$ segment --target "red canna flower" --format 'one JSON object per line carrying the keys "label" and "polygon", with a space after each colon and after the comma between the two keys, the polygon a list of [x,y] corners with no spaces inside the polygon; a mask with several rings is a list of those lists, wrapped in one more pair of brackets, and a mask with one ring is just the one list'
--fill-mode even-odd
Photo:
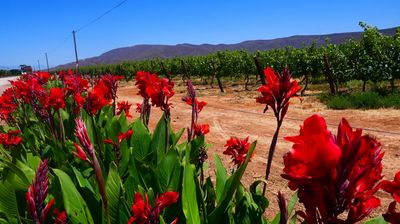
{"label": "red canna flower", "polygon": [[[203,107],[207,105],[208,104],[204,101],[198,101],[196,98],[195,100],[196,107],[197,109],[197,113],[200,113],[202,111]],[[184,97],[181,99],[189,105],[192,106],[193,102],[192,104],[192,98],[188,97]]]}
{"label": "red canna flower", "polygon": [[85,101],[84,109],[85,109],[88,114],[93,115],[95,114],[110,102],[105,97],[105,95],[108,89],[103,84],[99,84],[94,87],[92,91],[88,92],[88,95]]}
{"label": "red canna flower", "polygon": [[105,98],[107,99],[111,99],[115,100],[115,99],[117,96],[118,81],[122,80],[125,77],[121,76],[117,76],[110,74],[104,74],[99,81],[99,85],[100,83],[106,87],[107,87],[107,90],[105,94]]}
{"label": "red canna flower", "polygon": [[105,139],[103,142],[106,144],[114,145],[115,146],[119,146],[119,145],[123,140],[128,139],[132,136],[133,132],[134,131],[130,129],[130,130],[126,131],[128,132],[123,133],[119,133],[118,137],[117,135],[118,142],[115,142],[111,139]]}
{"label": "red canna flower", "polygon": [[231,137],[226,143],[223,147],[227,147],[223,154],[230,155],[231,155],[232,159],[232,162],[238,167],[244,163],[249,149],[250,145],[248,141],[249,137],[242,139],[242,140],[236,137]]}
{"label": "red canna flower", "polygon": [[56,199],[51,199],[46,206],[44,202],[47,196],[48,186],[48,178],[47,173],[48,171],[47,160],[45,160],[40,162],[35,178],[32,184],[30,185],[26,194],[26,198],[29,212],[33,219],[35,223],[44,223],[44,222],[51,207],[54,203]]}
{"label": "red canna flower", "polygon": [[[156,202],[154,208],[150,204],[147,195],[143,198],[138,191],[134,197],[134,203],[132,206],[131,211],[132,215],[127,224],[135,223],[139,224],[143,224],[160,223],[160,215],[165,208],[177,202],[179,198],[179,194],[176,192],[166,192],[159,197],[156,198]],[[177,222],[176,218],[172,223]]]}
{"label": "red canna flower", "polygon": [[194,127],[194,132],[195,136],[201,136],[206,134],[209,133],[209,128],[210,130],[209,124],[196,124]]}
{"label": "red canna flower", "polygon": [[152,105],[160,108],[164,111],[168,111],[170,105],[168,101],[174,94],[173,88],[174,84],[166,78],[162,79],[158,78],[156,74],[151,74],[148,72],[139,71],[136,75],[136,85],[139,90],[139,94],[145,99],[151,99]]}
{"label": "red canna flower", "polygon": [[10,130],[6,133],[0,133],[0,144],[7,148],[13,147],[18,145],[22,142],[22,138],[19,136],[17,135],[22,131],[18,130],[14,130],[16,131]]}
{"label": "red canna flower", "polygon": [[118,138],[118,143],[121,143],[124,139],[128,139],[132,136],[133,132],[133,130],[131,129],[126,132],[124,133],[119,133]]}
{"label": "red canna flower", "polygon": [[65,224],[67,221],[67,215],[65,211],[60,212],[57,208],[53,210],[53,214],[57,217],[56,218],[54,222],[54,224]]}
{"label": "red canna flower", "polygon": [[159,207],[160,210],[162,210],[167,207],[171,205],[176,203],[177,202],[179,198],[179,194],[176,192],[170,191],[162,194],[161,196],[156,198],[156,207]]}
{"label": "red canna flower", "polygon": [[66,108],[65,107],[64,93],[62,89],[57,87],[53,87],[55,88],[51,88],[49,94],[49,100],[48,105],[54,108],[54,110],[62,109]]}
{"label": "red canna flower", "polygon": [[76,75],[68,75],[70,76],[66,77],[63,78],[65,87],[66,89],[67,95],[74,95],[79,94],[83,92],[87,91],[87,90],[89,86],[89,82],[88,80]]}
{"label": "red canna flower", "polygon": [[399,203],[400,203],[400,171],[398,171],[395,176],[393,181],[383,180],[381,183],[381,189],[391,194],[396,202]]}
{"label": "red canna flower", "polygon": [[74,75],[74,71],[72,69],[68,69],[67,72],[68,75]]}
{"label": "red canna flower", "polygon": [[[276,146],[278,140],[279,132],[285,116],[288,110],[289,106],[289,102],[290,98],[297,96],[297,92],[301,89],[298,85],[297,81],[291,79],[291,75],[288,69],[286,68],[280,73],[275,73],[271,67],[267,67],[264,71],[265,75],[267,84],[261,86],[258,90],[262,95],[256,98],[256,102],[263,104],[266,104],[264,111],[264,114],[270,106],[274,113],[275,119],[276,117],[277,127],[273,136],[268,153],[268,157],[267,162],[265,179],[268,180],[271,169],[274,154]],[[263,190],[263,194],[265,194],[266,188],[266,184],[264,184]]]}
{"label": "red canna flower", "polygon": [[130,118],[132,117],[129,112],[130,108],[131,108],[132,104],[129,104],[128,101],[122,101],[117,104],[117,115],[120,115],[124,110],[126,117]]}
{"label": "red canna flower", "polygon": [[380,188],[385,191],[391,194],[394,200],[394,201],[389,204],[391,205],[389,205],[386,213],[382,215],[387,222],[394,224],[400,223],[400,211],[396,211],[396,204],[400,202],[400,171],[398,171],[395,176],[393,181],[383,180],[380,185]]}
{"label": "red canna flower", "polygon": [[150,99],[149,95],[146,92],[146,88],[153,83],[157,83],[159,79],[158,78],[156,74],[151,74],[150,72],[138,71],[136,74],[136,78],[135,76],[136,81],[135,85],[138,87],[139,91],[138,95],[140,95],[144,98],[146,99]]}
{"label": "red canna flower", "polygon": [[106,139],[102,141],[106,144],[114,145],[114,141],[113,143],[112,139]]}
{"label": "red canna flower", "polygon": [[168,113],[171,105],[168,101],[174,95],[174,91],[173,90],[174,84],[164,77],[163,79],[157,79],[157,82],[153,83],[150,83],[146,88],[146,93],[149,97],[151,100],[153,106],[160,107],[163,111]]}
{"label": "red canna flower", "polygon": [[313,115],[305,120],[304,123],[300,128],[300,136],[286,137],[285,139],[294,143],[291,151],[284,156],[284,160],[285,168],[284,166],[285,178],[290,179],[301,179],[318,178],[330,175],[331,176],[336,176],[336,169],[342,153],[340,148],[336,145],[334,137],[327,128],[325,121],[320,115]]}
{"label": "red canna flower", "polygon": [[46,83],[51,76],[50,73],[46,72],[36,72],[38,73],[33,73],[39,80],[39,82],[43,84]]}
{"label": "red canna flower", "polygon": [[371,214],[374,209],[380,206],[380,200],[376,197],[370,194],[367,194],[359,196],[350,207],[350,209],[347,220],[351,220],[352,223],[356,223],[356,222],[361,220],[366,217],[366,214]]}
{"label": "red canna flower", "polygon": [[291,80],[291,75],[288,69],[284,69],[281,74],[276,74],[271,67],[267,67],[264,71],[266,78],[267,84],[260,87],[258,90],[262,95],[257,98],[256,101],[262,104],[266,104],[264,113],[270,106],[274,112],[275,116],[280,119],[283,119],[288,109],[289,103],[290,98],[297,96],[297,92],[301,89],[296,80]]}
{"label": "red canna flower", "polygon": [[80,110],[81,109],[83,108],[85,104],[85,100],[80,93],[74,95],[75,106],[74,111],[75,114],[78,114]]}
{"label": "red canna flower", "polygon": [[[140,111],[140,116],[143,123],[147,127],[149,122],[151,109],[150,100],[152,101],[152,105],[155,105],[161,108],[165,113],[166,117],[169,117],[169,109],[170,104],[168,103],[168,99],[172,96],[170,91],[166,88],[167,91],[162,91],[163,89],[161,84],[162,80],[158,78],[156,74],[151,74],[150,72],[138,71],[135,77],[136,81],[135,85],[137,86],[139,90],[138,95],[141,95],[143,98],[143,102],[140,107],[141,108],[137,107],[136,111],[138,112]],[[168,92],[169,93],[168,97],[165,97],[164,92]],[[172,86],[171,89],[172,90],[173,85],[171,81]]]}
{"label": "red canna flower", "polygon": [[[328,130],[324,119],[318,115],[313,115],[305,120],[300,129],[300,136],[286,137],[286,140],[293,142],[292,148],[284,157],[284,172],[282,176],[289,181],[289,187],[293,190],[298,190],[299,200],[304,206],[307,211],[297,213],[309,223],[356,223],[368,216],[374,209],[380,205],[380,200],[374,196],[379,187],[379,182],[382,178],[382,154],[379,141],[367,135],[363,135],[360,129],[353,130],[344,118],[339,125],[337,137],[333,136]],[[342,220],[344,212],[348,212],[346,219]]]}

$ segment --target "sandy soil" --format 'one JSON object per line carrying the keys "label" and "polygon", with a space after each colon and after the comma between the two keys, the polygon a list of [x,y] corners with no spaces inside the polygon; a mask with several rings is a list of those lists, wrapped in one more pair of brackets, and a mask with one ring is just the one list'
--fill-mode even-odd
{"label": "sandy soil", "polygon": [[[215,86],[213,90],[208,86],[197,86],[199,99],[208,103],[201,113],[199,122],[210,124],[211,130],[207,137],[207,141],[213,145],[208,151],[211,167],[208,172],[213,176],[213,154],[217,153],[223,160],[226,166],[229,167],[230,158],[222,154],[226,140],[231,136],[237,136],[241,138],[249,136],[251,141],[258,141],[254,156],[244,176],[244,183],[248,185],[258,178],[264,177],[267,153],[276,125],[272,112],[268,111],[263,115],[264,106],[256,103],[254,98],[258,95],[254,87],[249,91],[244,91],[243,86],[237,85],[226,89],[226,93],[221,93]],[[292,193],[287,187],[287,182],[280,177],[283,167],[283,155],[290,149],[291,144],[283,140],[284,136],[297,135],[303,120],[314,113],[318,113],[325,117],[331,132],[336,133],[338,124],[341,118],[345,117],[353,127],[359,127],[364,129],[364,133],[374,135],[381,141],[384,152],[385,151],[383,172],[386,178],[393,179],[395,171],[400,169],[400,111],[392,109],[366,110],[330,110],[316,100],[315,96],[305,96],[302,103],[298,100],[293,99],[280,133],[269,182],[268,191],[270,206],[266,212],[267,217],[272,217],[278,209],[276,201],[277,192],[281,190],[289,197]],[[190,124],[191,108],[180,100],[187,92],[183,85],[175,87],[176,95],[172,98],[173,108],[171,114],[173,128],[177,130],[186,127]],[[135,105],[142,100],[136,95],[137,90],[132,82],[123,85],[119,90],[119,100],[127,100]],[[153,110],[150,125],[153,129],[161,114],[160,110]],[[378,193],[382,200],[381,212],[386,208],[390,198],[385,194]],[[131,113],[135,115],[135,110],[132,105]]]}

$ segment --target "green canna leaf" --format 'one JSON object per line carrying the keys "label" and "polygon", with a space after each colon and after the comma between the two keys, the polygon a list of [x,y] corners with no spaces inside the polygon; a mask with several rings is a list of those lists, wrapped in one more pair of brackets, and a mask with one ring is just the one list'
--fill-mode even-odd
{"label": "green canna leaf", "polygon": [[70,178],[66,173],[61,170],[57,169],[52,169],[58,178],[61,188],[63,199],[63,204],[69,219],[72,223],[93,224],[93,219],[86,203],[76,188],[74,184]]}
{"label": "green canna leaf", "polygon": [[186,218],[186,223],[191,224],[195,224],[200,223],[199,209],[198,206],[196,194],[195,175],[195,168],[193,164],[190,164],[190,159],[188,155],[190,155],[190,145],[187,145],[186,150],[186,156],[187,154],[184,164],[183,184],[182,197],[182,207],[184,214]]}

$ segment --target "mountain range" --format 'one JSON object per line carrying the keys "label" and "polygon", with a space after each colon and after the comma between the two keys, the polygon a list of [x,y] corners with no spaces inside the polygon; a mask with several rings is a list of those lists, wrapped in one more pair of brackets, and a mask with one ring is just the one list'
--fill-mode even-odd
{"label": "mountain range", "polygon": [[[329,38],[330,43],[339,44],[350,39],[358,40],[361,38],[362,32],[346,32],[344,33],[338,33],[319,35],[297,35],[288,37],[265,40],[251,40],[233,44],[201,44],[199,45],[183,43],[185,44],[169,45],[148,45],[144,44],[127,47],[117,48],[106,52],[98,56],[84,59],[79,61],[80,66],[83,66],[99,64],[112,64],[124,61],[143,60],[159,57],[160,58],[168,58],[180,56],[186,56],[205,55],[222,50],[247,50],[251,52],[258,50],[268,50],[281,47],[292,46],[298,48],[304,45],[308,45],[314,42],[318,45],[322,45],[325,44],[325,39]],[[383,29],[379,31],[385,35],[394,35],[398,27],[395,28]],[[74,67],[75,63],[73,62],[66,64],[57,66],[56,68],[67,68]]]}

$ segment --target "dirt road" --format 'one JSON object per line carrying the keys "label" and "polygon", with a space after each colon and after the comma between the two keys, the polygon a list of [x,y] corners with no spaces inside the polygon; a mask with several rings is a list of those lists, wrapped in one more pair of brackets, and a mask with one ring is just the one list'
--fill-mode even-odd
{"label": "dirt road", "polygon": [[7,88],[10,86],[9,80],[15,80],[20,76],[9,76],[11,77],[6,77],[0,78],[0,94]]}

